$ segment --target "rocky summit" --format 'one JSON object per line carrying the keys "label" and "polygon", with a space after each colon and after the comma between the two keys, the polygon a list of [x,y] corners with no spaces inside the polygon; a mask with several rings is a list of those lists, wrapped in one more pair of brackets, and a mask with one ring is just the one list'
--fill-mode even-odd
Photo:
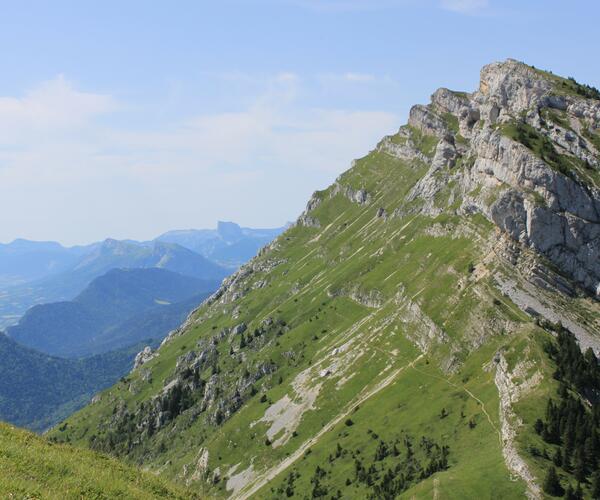
{"label": "rocky summit", "polygon": [[437,89],[428,105],[413,106],[408,122],[340,176],[332,186],[315,193],[296,223],[227,280],[155,351],[144,351],[132,372],[50,433],[51,439],[112,454],[179,483],[195,493],[212,498],[542,498],[565,493],[592,499],[600,493],[600,373],[597,360],[600,338],[600,91],[513,60],[484,66],[479,87],[474,93]]}

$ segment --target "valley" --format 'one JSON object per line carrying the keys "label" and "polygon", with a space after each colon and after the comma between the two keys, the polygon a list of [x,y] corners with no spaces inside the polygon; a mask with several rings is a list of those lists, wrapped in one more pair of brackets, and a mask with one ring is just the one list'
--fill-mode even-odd
{"label": "valley", "polygon": [[[81,291],[70,301],[44,303],[30,307],[16,325],[10,326],[0,336],[3,363],[0,369],[4,383],[0,385],[0,419],[38,431],[45,431],[88,403],[96,393],[113,384],[128,373],[143,349],[156,349],[166,335],[177,328],[197,306],[218,288],[221,280],[229,271],[185,247],[165,242],[148,245],[110,240],[85,247],[65,248],[56,243],[41,243],[19,240],[0,249],[0,265],[22,275],[18,279],[34,279],[34,284],[24,287],[39,286],[46,290],[58,290],[67,296],[82,287]],[[229,223],[228,229],[234,228],[234,234],[221,237],[217,230],[198,231],[214,245],[216,241],[233,256],[237,252],[229,246],[247,241],[253,244],[277,230],[259,230],[255,237],[254,230],[245,228],[243,232],[235,223]],[[10,289],[6,293],[7,300],[18,301]]]}

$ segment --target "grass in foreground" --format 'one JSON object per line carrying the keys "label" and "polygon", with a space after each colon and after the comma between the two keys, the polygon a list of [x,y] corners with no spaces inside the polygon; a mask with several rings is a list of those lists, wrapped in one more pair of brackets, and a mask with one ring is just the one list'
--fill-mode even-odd
{"label": "grass in foreground", "polygon": [[171,498],[176,499],[193,498],[192,495],[164,480],[108,457],[85,450],[75,448],[65,445],[53,444],[32,433],[1,423],[0,428],[0,497],[5,498],[63,498],[110,499],[121,498],[134,499]]}

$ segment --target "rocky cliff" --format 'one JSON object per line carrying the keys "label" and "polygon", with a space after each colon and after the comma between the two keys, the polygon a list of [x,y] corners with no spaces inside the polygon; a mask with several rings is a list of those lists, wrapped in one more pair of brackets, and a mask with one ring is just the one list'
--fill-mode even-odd
{"label": "rocky cliff", "polygon": [[482,69],[479,90],[471,94],[455,92],[441,88],[434,93],[428,106],[417,105],[411,109],[408,127],[402,128],[398,136],[406,142],[399,146],[397,136],[384,139],[379,146],[381,150],[404,159],[423,159],[423,153],[415,146],[410,127],[438,138],[428,172],[409,194],[408,199],[423,202],[417,209],[432,214],[441,213],[442,207],[433,206],[436,195],[450,188],[452,199],[458,200],[456,213],[481,212],[511,238],[540,253],[561,272],[595,295],[600,293],[600,94],[569,80],[564,80],[513,60],[488,65]]}

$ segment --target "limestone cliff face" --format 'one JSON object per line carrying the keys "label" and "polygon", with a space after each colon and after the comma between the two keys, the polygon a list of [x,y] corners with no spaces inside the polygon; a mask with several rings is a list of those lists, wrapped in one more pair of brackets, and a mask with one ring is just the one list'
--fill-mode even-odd
{"label": "limestone cliff face", "polygon": [[[432,215],[445,209],[432,203],[436,194],[454,185],[449,202],[460,200],[458,211],[463,213],[477,211],[482,213],[513,239],[539,252],[563,273],[591,292],[600,295],[600,139],[600,100],[578,95],[579,84],[540,71],[514,60],[487,65],[482,69],[479,90],[469,95],[440,88],[434,93],[430,105],[415,105],[410,112],[409,126],[400,130],[399,136],[405,138],[404,144],[388,137],[378,147],[395,156],[426,161],[430,166],[429,170],[408,196],[408,201],[421,200],[420,209]],[[437,137],[438,141],[432,156],[428,159],[412,144],[410,128],[423,134]]]}

